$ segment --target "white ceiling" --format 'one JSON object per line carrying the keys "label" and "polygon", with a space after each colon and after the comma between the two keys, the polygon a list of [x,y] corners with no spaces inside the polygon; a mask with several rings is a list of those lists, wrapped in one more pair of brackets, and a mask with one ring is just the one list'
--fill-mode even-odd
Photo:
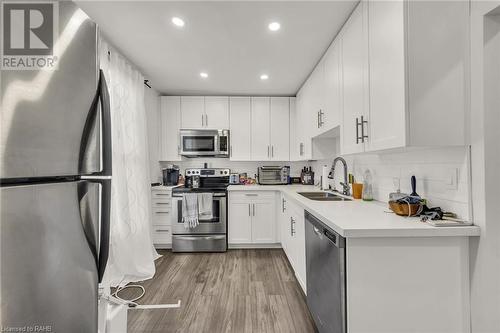
{"label": "white ceiling", "polygon": [[[338,32],[358,1],[286,1],[270,2],[264,1],[182,2],[160,1],[77,1],[81,8],[99,24],[104,36],[137,66],[156,89],[163,94],[252,95],[295,95],[298,90]],[[273,21],[279,21],[282,28],[277,32],[270,32],[266,26]],[[182,29],[170,23],[173,16],[181,17],[186,23]],[[202,70],[209,74],[208,79],[202,79],[199,74]],[[259,80],[262,73],[270,75],[267,81]]]}

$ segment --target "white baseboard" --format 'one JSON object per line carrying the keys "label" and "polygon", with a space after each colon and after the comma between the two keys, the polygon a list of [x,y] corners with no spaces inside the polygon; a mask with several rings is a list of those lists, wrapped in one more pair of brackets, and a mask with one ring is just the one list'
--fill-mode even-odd
{"label": "white baseboard", "polygon": [[282,248],[281,243],[273,243],[271,244],[228,244],[228,248],[231,249],[269,249]]}

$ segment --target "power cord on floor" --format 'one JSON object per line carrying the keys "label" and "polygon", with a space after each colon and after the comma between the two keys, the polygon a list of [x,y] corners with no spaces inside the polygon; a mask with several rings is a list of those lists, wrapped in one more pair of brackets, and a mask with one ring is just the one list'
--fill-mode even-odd
{"label": "power cord on floor", "polygon": [[[118,287],[112,295],[113,296],[122,301],[127,303],[130,307],[135,307],[139,304],[135,302],[142,298],[145,294],[145,288],[141,285],[126,285],[122,287]],[[118,293],[129,288],[137,288],[141,289],[141,294],[138,296],[132,299],[124,299],[119,296]]]}

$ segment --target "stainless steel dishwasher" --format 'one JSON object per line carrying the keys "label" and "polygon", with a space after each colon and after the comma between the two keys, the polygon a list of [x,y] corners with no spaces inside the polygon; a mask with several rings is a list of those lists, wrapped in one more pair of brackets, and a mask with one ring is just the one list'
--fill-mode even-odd
{"label": "stainless steel dishwasher", "polygon": [[307,288],[307,303],[316,325],[320,333],[346,333],[346,287],[345,264],[345,239],[324,224],[306,210],[305,214],[306,260],[307,274],[306,272]]}

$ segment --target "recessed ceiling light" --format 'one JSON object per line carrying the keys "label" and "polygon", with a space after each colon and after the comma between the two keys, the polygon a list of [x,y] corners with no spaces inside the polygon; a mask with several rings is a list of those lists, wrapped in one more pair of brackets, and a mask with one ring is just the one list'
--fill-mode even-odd
{"label": "recessed ceiling light", "polygon": [[261,80],[266,80],[270,77],[266,74],[262,74],[260,77]]}
{"label": "recessed ceiling light", "polygon": [[172,19],[172,23],[177,26],[179,27],[183,27],[185,24],[185,23],[181,18],[177,17],[173,17]]}
{"label": "recessed ceiling light", "polygon": [[208,78],[208,73],[204,72],[200,72],[200,77],[204,78]]}
{"label": "recessed ceiling light", "polygon": [[277,31],[279,30],[281,26],[280,27],[280,23],[276,22],[273,22],[268,25],[269,30],[273,31]]}

